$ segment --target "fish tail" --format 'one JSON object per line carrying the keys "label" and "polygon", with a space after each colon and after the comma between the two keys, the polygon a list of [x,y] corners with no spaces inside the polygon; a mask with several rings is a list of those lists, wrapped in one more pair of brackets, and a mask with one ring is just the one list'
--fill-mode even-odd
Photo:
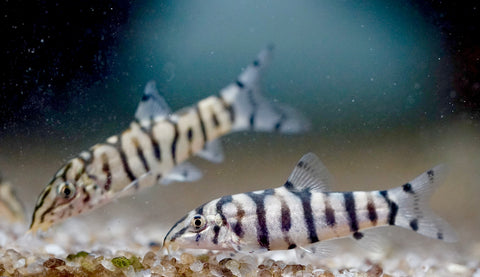
{"label": "fish tail", "polygon": [[389,206],[389,211],[388,224],[394,225],[413,230],[418,233],[425,236],[449,242],[454,242],[458,240],[455,232],[447,222],[433,212],[428,204],[433,192],[440,183],[445,179],[446,169],[444,165],[439,165],[420,175],[413,180],[399,187],[386,191],[380,192],[385,199]]}
{"label": "fish tail", "polygon": [[298,133],[307,131],[310,125],[309,121],[299,112],[287,105],[268,100],[261,92],[260,85],[261,78],[272,57],[273,45],[269,45],[259,53],[254,61],[238,76],[237,80],[229,85],[221,91],[222,98],[231,106],[232,112],[233,131],[249,130],[269,132],[292,133]]}

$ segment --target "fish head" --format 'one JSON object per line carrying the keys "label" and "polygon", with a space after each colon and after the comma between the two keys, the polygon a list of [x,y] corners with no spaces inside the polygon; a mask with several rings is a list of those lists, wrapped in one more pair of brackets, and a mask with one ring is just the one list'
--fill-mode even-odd
{"label": "fish head", "polygon": [[66,219],[92,209],[91,200],[92,193],[88,189],[95,186],[94,180],[85,173],[84,163],[78,158],[70,161],[57,172],[54,177],[41,193],[37,200],[30,227],[30,232],[34,233],[39,230],[46,231],[49,227]]}
{"label": "fish head", "polygon": [[165,237],[163,247],[165,249],[170,253],[175,252],[180,249],[197,249],[214,250],[231,251],[235,250],[232,232],[229,224],[224,215],[218,213],[214,205],[209,205],[213,201],[201,207],[191,211],[177,222],[169,231]]}

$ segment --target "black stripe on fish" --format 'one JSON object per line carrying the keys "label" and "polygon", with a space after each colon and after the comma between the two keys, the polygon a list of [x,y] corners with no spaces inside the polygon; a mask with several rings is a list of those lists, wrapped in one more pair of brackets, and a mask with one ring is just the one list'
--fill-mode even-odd
{"label": "black stripe on fish", "polygon": [[150,170],[148,163],[143,152],[143,149],[141,148],[139,143],[137,139],[133,139],[132,141],[136,149],[137,154],[146,172],[149,172]]}
{"label": "black stripe on fish", "polygon": [[325,213],[325,219],[327,223],[328,226],[333,227],[336,225],[335,212],[333,208],[331,206],[328,193],[325,193],[324,195]]}
{"label": "black stripe on fish", "polygon": [[395,225],[395,222],[398,211],[398,205],[388,197],[388,191],[384,190],[379,192],[380,194],[385,200],[389,208],[389,210],[388,221],[389,225]]}
{"label": "black stripe on fish", "polygon": [[176,148],[179,137],[179,133],[177,124],[169,120],[168,122],[174,127],[174,137],[171,146],[171,153],[172,159],[175,165],[176,163],[177,165],[176,156]]}
{"label": "black stripe on fish", "polygon": [[108,161],[108,158],[106,154],[104,152],[101,156],[102,160],[102,170],[106,176],[106,181],[104,187],[105,191],[109,191],[111,187],[112,181],[112,176]]}
{"label": "black stripe on fish", "polygon": [[377,225],[378,217],[376,210],[375,204],[372,199],[370,195],[368,198],[367,205],[368,217],[371,223],[375,226]]}
{"label": "black stripe on fish", "polygon": [[249,121],[251,130],[252,129],[254,129],[256,112],[257,112],[257,104],[254,97],[253,90],[249,89],[248,92],[247,90],[249,102],[252,108],[252,112],[251,112]]}
{"label": "black stripe on fish", "polygon": [[137,179],[136,178],[136,177],[131,170],[128,164],[125,152],[121,148],[118,150],[121,158],[121,160],[124,170],[126,173],[130,181],[132,182]]}
{"label": "black stripe on fish", "polygon": [[349,224],[351,232],[355,233],[359,230],[358,225],[355,206],[355,201],[354,197],[353,192],[345,192],[344,194],[343,192],[345,209],[348,215]]}
{"label": "black stripe on fish", "polygon": [[410,226],[413,231],[418,231],[418,220],[416,219],[414,219],[410,221]]}
{"label": "black stripe on fish", "polygon": [[245,211],[239,202],[234,202],[235,205],[237,210],[236,220],[237,220],[235,224],[232,227],[233,230],[236,235],[240,238],[241,238],[245,235],[244,234],[242,223],[242,220],[245,215]]}
{"label": "black stripe on fish", "polygon": [[161,150],[158,142],[155,138],[153,134],[153,128],[151,127],[147,129],[142,126],[141,127],[142,131],[147,134],[151,142],[154,154],[155,157],[157,161],[161,161]]}
{"label": "black stripe on fish", "polygon": [[223,97],[223,95],[220,97],[219,98],[225,109],[225,110],[229,112],[230,117],[230,121],[233,123],[235,119],[235,113],[234,108],[233,106],[228,104]]}
{"label": "black stripe on fish", "polygon": [[256,204],[257,226],[257,241],[260,246],[268,250],[269,250],[269,233],[266,222],[266,214],[265,205],[264,201],[266,196],[275,194],[273,189],[269,189],[260,193],[256,193],[252,192],[246,193],[254,202]]}
{"label": "black stripe on fish", "polygon": [[[317,234],[316,235],[315,223],[311,206],[311,192],[307,189],[300,191],[294,190],[290,190],[290,192],[294,194],[296,196],[301,200],[304,216],[304,222],[308,232],[310,243],[314,243],[319,241]],[[290,184],[285,187],[290,187]],[[291,182],[286,182],[289,183]]]}
{"label": "black stripe on fish", "polygon": [[204,122],[203,121],[198,105],[198,102],[195,106],[195,110],[200,123],[200,128],[201,130],[204,143],[208,142],[207,141],[207,136]]}
{"label": "black stripe on fish", "polygon": [[[168,237],[172,230],[174,230],[179,223],[184,221],[187,217],[188,215],[183,216],[180,220],[176,222],[166,235],[163,243],[165,246],[165,239]],[[178,237],[182,235],[186,231],[188,227],[184,227],[186,228],[183,228],[178,232],[173,235],[171,239],[171,241],[173,241]]]}
{"label": "black stripe on fish", "polygon": [[[224,196],[218,200],[216,204],[216,208],[217,214],[221,215],[223,227],[227,225],[227,221],[225,215],[224,217],[223,211],[222,209],[225,204],[232,202],[232,196],[228,195],[229,196]],[[212,241],[214,244],[218,244],[218,238],[220,230],[220,226],[216,225],[214,227],[214,236],[212,240]]]}

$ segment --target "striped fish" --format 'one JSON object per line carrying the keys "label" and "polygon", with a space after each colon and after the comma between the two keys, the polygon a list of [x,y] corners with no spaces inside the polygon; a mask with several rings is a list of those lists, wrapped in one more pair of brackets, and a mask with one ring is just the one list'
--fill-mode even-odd
{"label": "striped fish", "polygon": [[129,128],[119,135],[115,135],[81,153],[61,167],[38,197],[33,215],[30,231],[45,230],[50,226],[67,218],[95,209],[120,197],[132,194],[140,189],[150,187],[158,183],[167,184],[173,181],[193,181],[201,178],[201,171],[185,161],[194,154],[213,162],[221,162],[223,157],[218,138],[231,132],[245,130],[291,133],[303,132],[308,129],[309,123],[292,108],[268,101],[261,95],[259,86],[261,74],[271,58],[273,47],[268,47],[260,52],[256,59],[238,76],[237,80],[220,91],[219,95],[206,98],[192,106],[173,113],[158,92],[153,81],[148,83],[135,115],[136,120],[131,123]]}
{"label": "striped fish", "polygon": [[443,178],[444,172],[443,166],[438,166],[422,174],[413,180],[399,187],[387,190],[375,191],[327,192],[325,188],[329,181],[328,173],[326,169],[314,154],[310,153],[302,157],[284,185],[277,188],[225,196],[207,203],[190,212],[176,223],[167,234],[164,240],[164,248],[174,252],[185,248],[249,252],[296,249],[309,251],[315,246],[320,246],[322,241],[351,236],[358,241],[363,238],[365,229],[383,226],[398,226],[410,229],[425,236],[449,242],[457,240],[455,234],[448,224],[430,210],[427,203],[434,189]]}
{"label": "striped fish", "polygon": [[10,222],[25,222],[25,211],[23,205],[17,196],[12,186],[9,182],[3,181],[1,174],[0,177],[0,216],[2,219],[6,219]]}

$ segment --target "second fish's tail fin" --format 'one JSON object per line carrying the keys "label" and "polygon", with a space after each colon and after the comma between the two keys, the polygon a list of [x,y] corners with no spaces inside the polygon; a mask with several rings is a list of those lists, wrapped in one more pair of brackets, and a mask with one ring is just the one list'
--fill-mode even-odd
{"label": "second fish's tail fin", "polygon": [[272,132],[276,131],[282,133],[298,133],[307,131],[310,126],[309,121],[300,113],[291,107],[283,104],[267,100],[261,93],[260,82],[263,72],[269,63],[272,57],[273,45],[269,45],[259,53],[254,61],[240,74],[235,82],[230,84],[221,91],[221,95],[226,102],[231,105],[233,117],[233,131],[250,130]]}
{"label": "second fish's tail fin", "polygon": [[399,187],[386,191],[381,191],[381,193],[389,205],[390,211],[388,220],[390,225],[395,225],[409,229],[425,236],[449,242],[453,242],[457,241],[456,234],[449,224],[431,210],[428,203],[433,192],[440,183],[445,179],[446,169],[444,165],[439,165],[420,175],[413,180]]}

